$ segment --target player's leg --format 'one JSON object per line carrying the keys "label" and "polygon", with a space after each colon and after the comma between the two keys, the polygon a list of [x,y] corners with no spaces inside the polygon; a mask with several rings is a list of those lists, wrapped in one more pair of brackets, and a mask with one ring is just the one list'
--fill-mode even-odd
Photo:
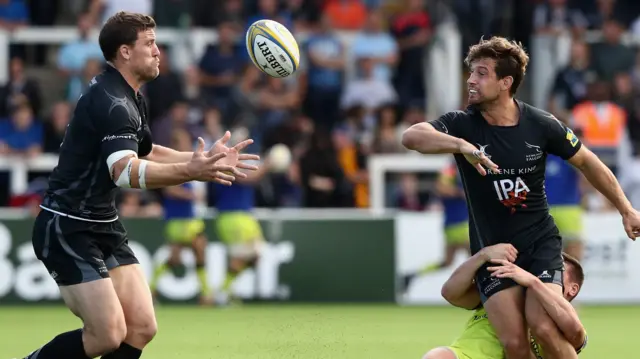
{"label": "player's leg", "polygon": [[[530,291],[526,297],[525,312],[527,323],[533,335],[545,354],[545,358],[556,359],[564,359],[577,358],[576,351],[565,337],[560,332],[557,326],[537,299]],[[532,258],[533,258],[529,271],[536,276],[543,282],[553,290],[562,295],[563,275],[563,260],[561,255],[562,245],[561,240],[559,236],[555,236],[536,244]]]}
{"label": "player's leg", "polygon": [[206,251],[208,243],[207,237],[204,233],[205,226],[203,221],[199,220],[193,220],[189,227],[190,235],[194,238],[191,245],[194,255],[196,263],[196,272],[200,286],[200,300],[201,304],[212,304],[212,294],[209,285],[206,267]]}
{"label": "player's leg", "polygon": [[170,251],[168,259],[165,261],[156,265],[150,282],[151,291],[153,296],[157,296],[157,285],[159,278],[169,270],[174,270],[182,264],[181,255],[183,238],[184,226],[182,221],[178,220],[168,220],[165,226],[165,237],[169,246]]}
{"label": "player's leg", "polygon": [[431,350],[424,355],[422,359],[464,359],[455,354],[450,348],[446,347],[439,347]]}
{"label": "player's leg", "polygon": [[497,336],[505,351],[505,355],[506,359],[528,359],[530,353],[528,335],[524,314],[524,292],[523,288],[515,284],[513,281],[491,277],[485,266],[479,270],[476,280],[489,321],[495,330]]}
{"label": "player's leg", "polygon": [[117,348],[126,335],[126,327],[123,312],[114,289],[105,264],[101,259],[102,253],[92,238],[85,236],[88,226],[96,226],[57,215],[43,210],[38,216],[34,225],[32,240],[35,254],[44,264],[49,272],[59,285],[62,298],[71,311],[83,321],[83,328],[60,334],[47,344],[28,355],[27,359],[53,359],[58,358],[79,359],[92,358],[111,351]]}
{"label": "player's leg", "polygon": [[115,290],[123,311],[126,325],[126,336],[118,349],[111,353],[102,357],[104,359],[136,359],[141,357],[143,348],[154,338],[157,331],[157,326],[151,293],[143,272],[133,252],[127,244],[125,243],[118,247],[106,261]]}
{"label": "player's leg", "polygon": [[562,238],[565,252],[579,260],[583,259],[584,245],[582,241],[583,221],[583,209],[578,205],[575,206],[555,206],[550,208],[550,212],[553,217]]}

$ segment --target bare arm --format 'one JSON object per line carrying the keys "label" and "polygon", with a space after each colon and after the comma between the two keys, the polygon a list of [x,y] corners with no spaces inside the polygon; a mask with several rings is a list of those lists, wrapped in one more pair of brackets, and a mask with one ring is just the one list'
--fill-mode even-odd
{"label": "bare arm", "polygon": [[184,163],[188,162],[191,158],[193,156],[193,152],[183,152],[174,150],[170,148],[155,144],[153,144],[151,152],[146,156],[145,155],[144,159],[161,164]]}
{"label": "bare arm", "polygon": [[430,123],[418,123],[405,130],[402,136],[402,145],[408,149],[416,151],[425,154],[435,154],[456,153],[460,153],[462,145],[465,141],[459,138],[437,131]]}
{"label": "bare arm", "polygon": [[574,348],[581,348],[585,342],[586,336],[586,332],[574,308],[563,296],[549,288],[537,278],[528,288],[533,291],[538,300],[566,338],[572,344]]}
{"label": "bare arm", "polygon": [[626,197],[621,187],[616,178],[608,167],[598,159],[599,158],[583,145],[578,152],[568,161],[583,173],[585,177],[593,186],[597,190],[605,196],[617,209],[623,216],[634,212],[632,205]]}
{"label": "bare arm", "polygon": [[474,278],[479,268],[486,263],[486,259],[481,251],[472,256],[456,269],[442,287],[441,294],[445,300],[454,306],[471,310],[477,308],[481,301],[478,290],[474,283]]}
{"label": "bare arm", "polygon": [[[144,188],[153,189],[174,186],[190,181],[193,179],[189,172],[187,163],[166,164],[147,161],[145,172]],[[140,169],[141,160],[132,155],[119,159],[111,168],[112,179],[116,179],[120,177],[122,173],[128,165],[130,159],[133,158],[130,171],[132,180],[130,182],[131,188],[142,188],[140,182],[136,175]]]}

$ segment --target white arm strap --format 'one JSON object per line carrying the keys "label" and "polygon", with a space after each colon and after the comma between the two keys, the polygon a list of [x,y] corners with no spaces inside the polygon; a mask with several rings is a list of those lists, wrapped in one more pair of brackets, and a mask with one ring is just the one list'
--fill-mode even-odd
{"label": "white arm strap", "polygon": [[[124,158],[131,155],[136,157],[131,157],[117,179],[111,178],[117,186],[123,188],[131,188],[131,172],[133,165],[133,161],[137,159],[137,154],[131,150],[123,150],[112,153],[107,159],[107,163],[110,175],[113,175],[113,167],[115,163]],[[137,175],[139,180],[139,187],[142,189],[146,188],[146,168],[148,161],[144,160],[137,160],[140,162]]]}

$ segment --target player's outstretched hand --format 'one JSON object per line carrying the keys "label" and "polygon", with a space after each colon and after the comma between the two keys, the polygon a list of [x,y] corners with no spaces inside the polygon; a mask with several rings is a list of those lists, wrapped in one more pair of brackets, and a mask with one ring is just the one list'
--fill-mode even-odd
{"label": "player's outstretched hand", "polygon": [[231,155],[223,161],[227,164],[231,164],[235,167],[232,172],[237,177],[245,178],[247,176],[238,169],[242,169],[254,171],[258,169],[257,166],[249,164],[243,161],[259,160],[260,156],[253,154],[245,154],[241,153],[246,147],[253,143],[253,139],[248,139],[241,142],[232,147],[226,145],[231,137],[231,133],[227,130],[223,136],[223,137],[216,141],[205,156],[210,157],[220,153],[230,153]]}
{"label": "player's outstretched hand", "polygon": [[624,228],[627,235],[631,240],[635,241],[637,237],[640,237],[640,213],[634,209],[628,213],[622,215]]}
{"label": "player's outstretched hand", "polygon": [[221,152],[209,157],[205,155],[204,148],[205,143],[203,139],[199,137],[198,140],[198,146],[187,166],[191,180],[195,180],[209,182],[216,182],[225,185],[230,186],[235,179],[235,178],[232,174],[235,167],[227,163],[221,162],[229,156],[229,152]]}
{"label": "player's outstretched hand", "polygon": [[476,168],[480,175],[485,176],[487,175],[486,168],[494,171],[498,170],[498,166],[490,160],[486,153],[485,154],[484,148],[480,149],[465,141],[463,143],[460,147],[460,153],[464,155],[465,159],[472,165]]}
{"label": "player's outstretched hand", "polygon": [[509,278],[513,280],[517,283],[524,287],[527,287],[533,284],[537,279],[535,276],[516,265],[506,260],[500,259],[494,259],[490,261],[498,266],[492,266],[487,268],[488,272],[492,272],[491,276],[499,278]]}
{"label": "player's outstretched hand", "polygon": [[498,244],[482,248],[481,253],[487,262],[494,260],[506,260],[510,262],[514,262],[516,260],[518,253],[517,249],[513,245],[506,243]]}

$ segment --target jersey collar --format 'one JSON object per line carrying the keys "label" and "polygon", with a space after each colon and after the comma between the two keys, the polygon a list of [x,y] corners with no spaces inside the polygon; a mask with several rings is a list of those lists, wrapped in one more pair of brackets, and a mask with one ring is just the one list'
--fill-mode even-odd
{"label": "jersey collar", "polygon": [[127,93],[132,99],[136,99],[136,101],[138,97],[136,91],[133,89],[122,75],[119,70],[116,69],[111,63],[107,63],[107,65],[106,72],[115,75],[125,88]]}

